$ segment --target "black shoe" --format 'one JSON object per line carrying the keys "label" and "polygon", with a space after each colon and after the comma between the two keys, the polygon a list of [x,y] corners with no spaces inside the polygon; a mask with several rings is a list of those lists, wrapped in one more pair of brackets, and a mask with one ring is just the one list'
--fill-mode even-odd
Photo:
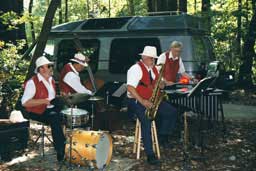
{"label": "black shoe", "polygon": [[60,163],[61,162],[64,160],[64,152],[57,152],[57,159]]}
{"label": "black shoe", "polygon": [[165,147],[163,148],[167,148],[169,144],[168,137],[169,136],[161,135],[163,136],[159,136],[158,141],[160,146]]}
{"label": "black shoe", "polygon": [[147,162],[152,165],[156,165],[160,164],[160,161],[154,156],[156,155],[149,155],[147,159]]}

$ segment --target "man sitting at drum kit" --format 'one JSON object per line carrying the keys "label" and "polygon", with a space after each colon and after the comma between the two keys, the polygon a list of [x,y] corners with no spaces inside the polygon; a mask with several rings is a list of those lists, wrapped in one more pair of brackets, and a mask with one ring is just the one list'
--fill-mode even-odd
{"label": "man sitting at drum kit", "polygon": [[54,145],[54,147],[57,152],[57,160],[60,161],[64,160],[65,137],[63,133],[61,122],[62,124],[62,116],[58,111],[57,107],[50,103],[55,99],[56,93],[55,82],[52,76],[52,72],[53,62],[49,61],[46,57],[42,56],[36,60],[36,67],[35,71],[36,75],[32,76],[32,78],[25,83],[25,88],[24,93],[21,100],[22,104],[25,108],[28,113],[29,117],[34,120],[45,123],[50,124]]}
{"label": "man sitting at drum kit", "polygon": [[[147,156],[147,160],[149,164],[158,164],[159,162],[155,156],[152,148],[151,125],[151,120],[146,117],[145,112],[146,108],[153,108],[153,103],[149,100],[152,95],[154,85],[159,76],[158,70],[156,69],[155,64],[154,58],[158,58],[156,48],[152,46],[145,46],[143,53],[139,54],[142,56],[141,61],[135,64],[128,70],[127,74],[128,108],[134,112],[137,116],[141,123],[143,142]],[[157,117],[157,124],[158,130],[157,128],[159,139],[160,145],[163,145],[164,147],[168,147],[168,138],[175,126],[177,116],[177,112],[175,108],[165,101],[162,101],[159,107]]]}
{"label": "man sitting at drum kit", "polygon": [[82,86],[81,80],[79,76],[79,72],[83,71],[88,65],[87,63],[88,59],[87,57],[80,53],[76,53],[73,59],[70,59],[71,63],[67,63],[62,70],[60,74],[60,78],[59,82],[60,90],[62,95],[66,95],[76,93],[84,93],[89,95],[93,95],[93,92],[89,90],[83,85]]}

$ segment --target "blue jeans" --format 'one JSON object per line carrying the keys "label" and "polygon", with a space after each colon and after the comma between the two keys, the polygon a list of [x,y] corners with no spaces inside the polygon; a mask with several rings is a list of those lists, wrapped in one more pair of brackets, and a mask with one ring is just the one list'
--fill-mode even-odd
{"label": "blue jeans", "polygon": [[[162,101],[160,105],[156,116],[158,136],[167,136],[171,134],[175,127],[177,118],[177,111],[175,108],[165,101]],[[143,142],[146,154],[148,155],[152,155],[154,154],[152,146],[151,127],[151,121],[146,117],[145,112],[145,107],[134,99],[129,99],[128,102],[128,107],[130,111],[131,112],[135,113],[141,123],[141,127]]]}

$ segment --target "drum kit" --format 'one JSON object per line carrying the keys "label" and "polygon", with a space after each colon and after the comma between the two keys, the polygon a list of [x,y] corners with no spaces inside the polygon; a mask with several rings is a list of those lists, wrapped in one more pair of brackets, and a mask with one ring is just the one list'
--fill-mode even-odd
{"label": "drum kit", "polygon": [[[98,96],[94,96],[88,97],[90,96],[83,94],[77,93],[67,97],[66,101],[70,108],[65,109],[60,112],[63,113],[66,128],[69,128],[69,132],[67,138],[65,150],[65,158],[69,163],[69,168],[72,169],[72,165],[85,166],[89,167],[91,169],[95,168],[100,169],[104,169],[110,162],[112,155],[112,140],[111,136],[107,133],[103,131],[84,130],[82,129],[88,122],[91,117],[91,126],[93,129],[93,122],[95,111],[95,102],[103,100],[104,98]],[[89,112],[85,110],[74,107],[75,105],[85,101],[91,101],[91,115],[89,118]]]}

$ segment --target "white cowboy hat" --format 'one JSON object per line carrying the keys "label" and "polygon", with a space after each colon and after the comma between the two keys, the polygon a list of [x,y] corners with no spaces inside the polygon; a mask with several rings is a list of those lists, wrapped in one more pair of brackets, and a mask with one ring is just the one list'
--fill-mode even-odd
{"label": "white cowboy hat", "polygon": [[11,112],[9,120],[13,123],[20,122],[28,121],[26,119],[25,120],[21,112],[16,110],[15,110]]}
{"label": "white cowboy hat", "polygon": [[48,64],[53,64],[55,63],[50,61],[44,56],[39,57],[36,61],[36,67],[34,72],[37,73],[38,68],[41,66]]}
{"label": "white cowboy hat", "polygon": [[152,46],[145,46],[143,52],[138,55],[146,56],[154,58],[158,58],[157,53],[156,47]]}
{"label": "white cowboy hat", "polygon": [[88,66],[88,65],[86,61],[86,57],[81,53],[77,53],[75,54],[73,59],[70,59],[70,61],[76,62],[86,67]]}

